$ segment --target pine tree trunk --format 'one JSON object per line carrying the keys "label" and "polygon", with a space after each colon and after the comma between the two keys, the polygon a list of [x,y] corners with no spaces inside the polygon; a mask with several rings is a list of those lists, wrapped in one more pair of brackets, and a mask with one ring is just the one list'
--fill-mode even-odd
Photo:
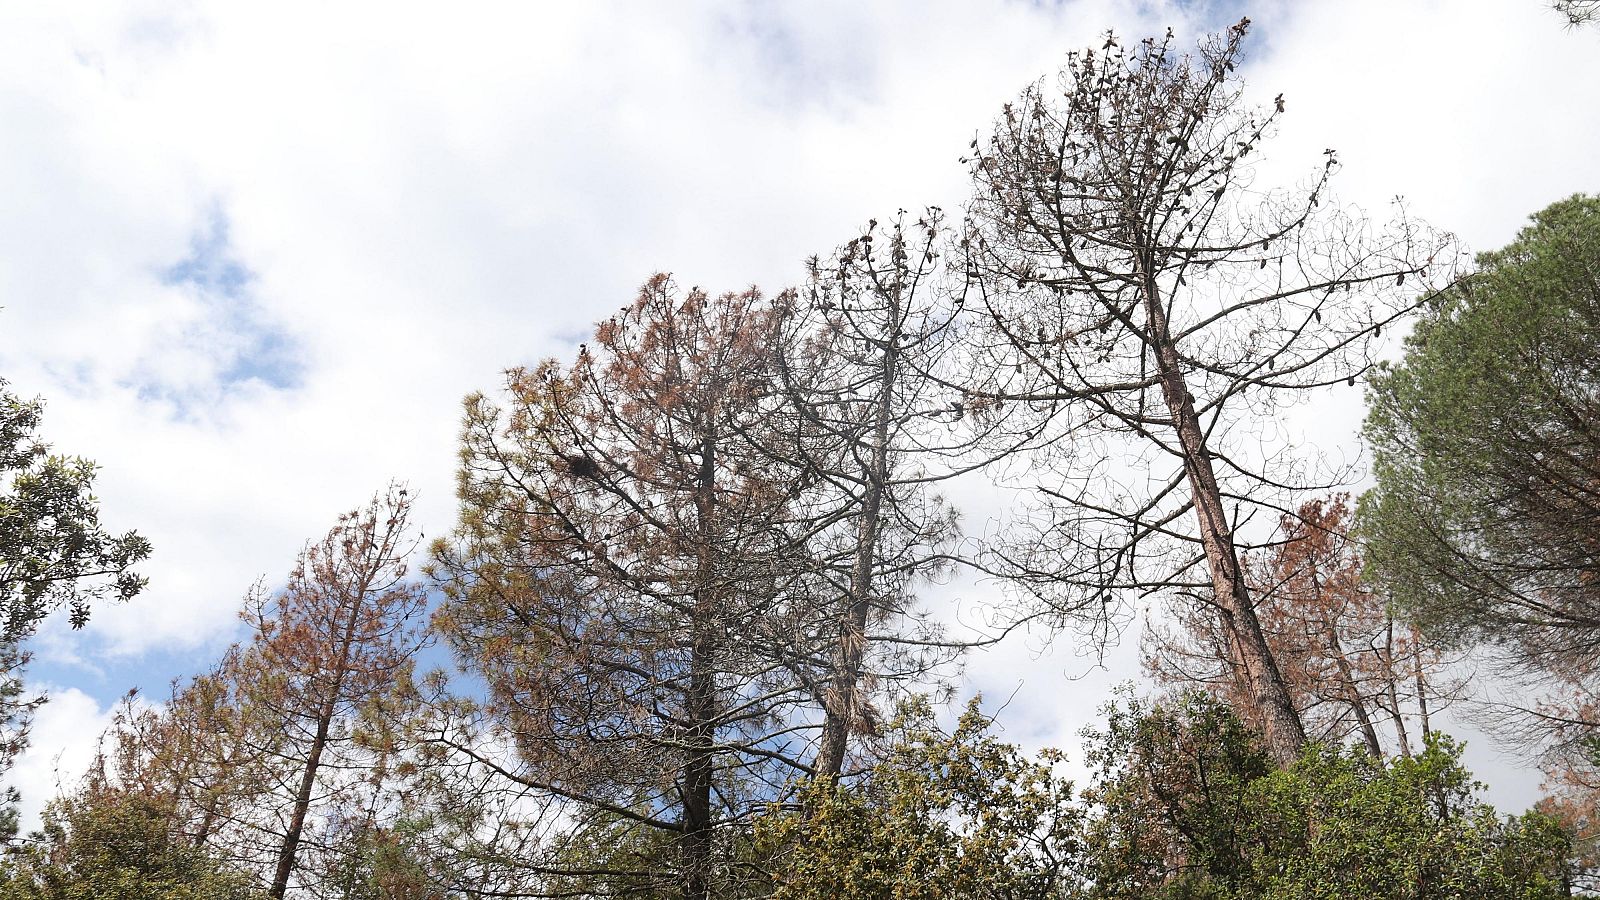
{"label": "pine tree trunk", "polygon": [[873,446],[865,475],[865,493],[860,513],[848,602],[832,656],[829,691],[824,703],[824,722],[815,769],[816,776],[836,780],[842,769],[850,734],[862,705],[860,686],[877,561],[882,505],[888,482],[888,441],[898,369],[898,326],[900,311],[898,298],[890,296],[886,320],[896,324],[883,360],[881,392],[874,410]]}
{"label": "pine tree trunk", "polygon": [[214,795],[210,795],[202,805],[202,815],[200,823],[194,838],[194,846],[198,848],[204,848],[209,840],[215,824],[217,799]]}
{"label": "pine tree trunk", "polygon": [[362,603],[371,585],[371,573],[364,573],[362,581],[348,597],[349,615],[340,638],[338,656],[323,704],[319,710],[314,736],[296,793],[289,827],[282,841],[269,896],[277,900],[283,900],[293,871],[321,760],[336,711],[344,679],[350,665],[357,623],[361,614]]}
{"label": "pine tree trunk", "polygon": [[712,848],[711,796],[712,792],[712,729],[710,720],[714,710],[714,681],[705,658],[709,656],[710,642],[702,636],[707,629],[697,626],[693,643],[687,714],[690,724],[686,737],[687,755],[683,778],[682,809],[682,875],[686,900],[705,900],[709,897]]}
{"label": "pine tree trunk", "polygon": [[1249,594],[1202,427],[1182,371],[1180,358],[1172,338],[1158,288],[1152,276],[1145,274],[1143,287],[1149,331],[1163,394],[1177,436],[1199,526],[1201,542],[1211,576],[1215,601],[1237,641],[1255,707],[1263,726],[1268,751],[1279,765],[1286,767],[1295,761],[1305,743],[1303,726],[1257,618]]}
{"label": "pine tree trunk", "polygon": [[296,793],[289,827],[281,843],[273,880],[268,893],[275,900],[283,900],[294,866],[322,754],[325,748],[332,717],[330,713],[319,718],[318,725]]}
{"label": "pine tree trunk", "polygon": [[1386,628],[1386,641],[1383,653],[1391,715],[1403,755],[1408,758],[1413,754],[1399,698],[1397,685],[1400,675],[1395,666],[1393,632],[1393,618],[1388,618]]}
{"label": "pine tree trunk", "polygon": [[713,553],[715,502],[715,438],[708,436],[703,439],[700,471],[695,500],[698,520],[697,564],[689,668],[689,680],[685,699],[687,755],[682,786],[682,876],[685,900],[707,900],[710,895],[710,873],[712,858],[712,791],[714,724],[716,709],[714,658],[717,644],[718,608]]}
{"label": "pine tree trunk", "polygon": [[1380,741],[1371,718],[1361,697],[1358,684],[1350,665],[1342,650],[1337,631],[1331,621],[1327,625],[1327,637],[1340,677],[1342,690],[1359,723],[1364,741],[1371,756],[1377,759],[1383,755]]}
{"label": "pine tree trunk", "polygon": [[1425,744],[1431,734],[1430,715],[1427,700],[1427,692],[1422,657],[1422,644],[1420,632],[1413,626],[1412,635],[1414,662],[1414,674],[1416,694],[1419,711],[1421,733]]}
{"label": "pine tree trunk", "polygon": [[275,900],[281,900],[290,887],[290,875],[294,870],[294,855],[298,854],[302,831],[306,828],[306,813],[310,808],[310,794],[317,784],[317,767],[322,764],[322,750],[328,742],[328,722],[325,718],[317,727],[317,735],[310,746],[310,754],[306,758],[306,770],[302,771],[298,790],[294,791],[294,811],[290,818],[290,828],[283,836],[283,844],[278,849],[278,866],[272,877],[272,888],[266,893]]}

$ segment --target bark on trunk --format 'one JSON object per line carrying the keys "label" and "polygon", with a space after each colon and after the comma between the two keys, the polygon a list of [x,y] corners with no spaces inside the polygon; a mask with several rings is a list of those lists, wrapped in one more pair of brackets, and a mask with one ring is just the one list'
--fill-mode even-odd
{"label": "bark on trunk", "polygon": [[275,900],[283,900],[293,871],[322,755],[326,749],[329,732],[336,712],[343,681],[350,666],[356,627],[360,617],[362,602],[371,586],[370,575],[364,575],[361,584],[349,597],[349,615],[341,636],[338,659],[334,667],[326,698],[318,711],[317,726],[296,793],[289,828],[282,841],[269,896]]}
{"label": "bark on trunk", "polygon": [[1371,756],[1378,758],[1382,756],[1382,748],[1373,723],[1362,698],[1352,668],[1342,650],[1337,631],[1333,624],[1328,622],[1326,635],[1340,677],[1342,690],[1359,723],[1364,741]]}
{"label": "bark on trunk", "polygon": [[714,718],[716,710],[714,656],[716,649],[717,610],[714,561],[712,555],[715,478],[715,440],[708,436],[703,441],[699,482],[696,489],[697,537],[697,565],[686,705],[686,757],[682,790],[682,878],[685,900],[707,900],[710,895],[710,874],[712,854],[712,819],[711,806],[713,763]]}
{"label": "bark on trunk", "polygon": [[1386,638],[1383,659],[1386,671],[1387,691],[1389,697],[1390,709],[1402,754],[1407,757],[1412,756],[1412,751],[1402,709],[1400,703],[1397,686],[1400,675],[1395,665],[1393,634],[1393,621],[1391,617],[1386,623]]}
{"label": "bark on trunk", "polygon": [[296,794],[289,827],[282,842],[269,895],[276,900],[284,898],[293,869],[321,758],[325,748],[332,717],[328,714],[319,720],[318,726]]}
{"label": "bark on trunk", "polygon": [[712,844],[711,791],[712,773],[711,728],[708,720],[713,696],[712,681],[700,657],[704,642],[697,637],[690,679],[689,717],[693,723],[687,736],[688,754],[683,779],[683,871],[682,875],[686,900],[705,900],[709,897]]}
{"label": "bark on trunk", "polygon": [[214,827],[216,816],[217,797],[208,790],[208,800],[202,804],[202,817],[196,834],[194,838],[194,846],[198,848],[205,848]]}
{"label": "bark on trunk", "polygon": [[1412,634],[1414,661],[1414,674],[1417,702],[1419,709],[1419,718],[1421,733],[1425,743],[1431,734],[1430,714],[1427,702],[1427,692],[1422,657],[1422,649],[1421,636],[1418,630],[1413,627]]}
{"label": "bark on trunk", "polygon": [[1172,418],[1199,525],[1201,543],[1210,572],[1215,601],[1236,638],[1258,715],[1262,721],[1268,750],[1279,765],[1287,767],[1297,758],[1305,742],[1304,729],[1251,603],[1244,576],[1199,417],[1184,376],[1157,285],[1146,269],[1143,288],[1150,336],[1165,403]]}
{"label": "bark on trunk", "polygon": [[[860,682],[867,639],[866,632],[872,602],[882,506],[888,480],[888,441],[898,369],[898,330],[895,326],[883,358],[881,392],[874,410],[873,445],[864,476],[865,485],[848,599],[833,652],[828,694],[824,699],[824,724],[814,771],[818,777],[834,780],[839,776],[848,748],[849,736],[861,708]],[[889,298],[888,322],[899,323],[900,309],[897,298]]]}

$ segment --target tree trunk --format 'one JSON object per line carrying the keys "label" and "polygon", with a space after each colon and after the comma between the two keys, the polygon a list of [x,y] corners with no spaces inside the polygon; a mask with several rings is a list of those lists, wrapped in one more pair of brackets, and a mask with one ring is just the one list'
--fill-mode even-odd
{"label": "tree trunk", "polygon": [[1364,741],[1371,756],[1378,758],[1382,756],[1382,750],[1376,730],[1360,694],[1358,685],[1348,660],[1342,650],[1337,631],[1333,623],[1328,621],[1326,636],[1339,673],[1343,692],[1359,723]]}
{"label": "tree trunk", "polygon": [[1287,768],[1297,758],[1305,742],[1303,726],[1263,632],[1251,602],[1202,427],[1182,371],[1180,358],[1170,334],[1158,287],[1146,268],[1143,288],[1152,346],[1164,397],[1178,441],[1199,524],[1201,542],[1210,572],[1215,601],[1236,638],[1257,711],[1263,724],[1267,748],[1278,764]]}
{"label": "tree trunk", "polygon": [[1394,725],[1403,755],[1409,758],[1412,754],[1409,737],[1399,699],[1397,685],[1400,675],[1395,665],[1393,634],[1393,618],[1388,618],[1386,622],[1386,640],[1383,657],[1386,673],[1387,688]]}
{"label": "tree trunk", "polygon": [[320,717],[317,728],[295,797],[290,824],[281,844],[275,871],[269,894],[275,900],[283,900],[292,873],[320,762],[320,758],[325,748],[332,717],[330,704],[328,714]]}
{"label": "tree trunk", "polygon": [[296,793],[289,828],[282,841],[269,896],[277,900],[283,900],[294,866],[320,763],[336,711],[343,680],[349,668],[356,628],[361,612],[362,603],[371,585],[371,574],[365,574],[362,581],[349,597],[349,617],[343,628],[338,657],[323,705],[318,711],[317,726]]}
{"label": "tree trunk", "polygon": [[216,766],[214,778],[208,784],[204,779],[199,789],[202,800],[198,801],[202,811],[202,817],[194,841],[196,847],[205,848],[221,816],[219,808],[222,802],[221,796],[228,774],[233,771],[242,753],[237,744],[230,744],[230,749],[222,751],[224,759]]}
{"label": "tree trunk", "polygon": [[[848,747],[848,741],[862,702],[859,688],[866,643],[866,628],[869,620],[881,502],[881,485],[873,484],[861,511],[862,520],[858,529],[858,554],[853,567],[848,605],[842,618],[833,653],[828,693],[824,705],[824,722],[814,775],[835,780],[840,774]],[[875,458],[883,455],[882,447],[873,450]]]}
{"label": "tree trunk", "polygon": [[683,779],[682,810],[682,876],[686,900],[705,900],[709,897],[712,844],[711,795],[712,791],[712,728],[709,720],[714,710],[714,681],[705,658],[711,646],[703,634],[707,629],[697,625],[693,642],[687,714],[690,724],[686,737],[687,755]]}
{"label": "tree trunk", "polygon": [[710,874],[712,855],[712,815],[711,811],[714,725],[716,706],[714,658],[717,641],[717,603],[714,582],[716,575],[712,551],[715,492],[715,440],[709,436],[703,440],[700,472],[695,499],[698,522],[697,564],[689,668],[689,680],[685,699],[687,756],[683,776],[682,799],[682,877],[685,900],[707,900],[710,895]]}
{"label": "tree trunk", "polygon": [[1427,694],[1422,655],[1422,644],[1420,632],[1413,626],[1412,631],[1415,687],[1419,713],[1419,718],[1422,737],[1425,743],[1431,734],[1431,727],[1430,716],[1427,701]]}
{"label": "tree trunk", "polygon": [[201,805],[202,817],[194,839],[194,846],[198,848],[205,848],[215,824],[218,798],[208,789],[205,793],[206,799]]}
{"label": "tree trunk", "polygon": [[900,309],[897,297],[889,296],[887,317],[892,332],[882,363],[881,392],[874,410],[873,446],[865,475],[865,484],[847,606],[833,652],[828,694],[824,699],[824,722],[814,775],[834,781],[839,776],[848,747],[849,735],[861,708],[860,682],[867,639],[866,634],[872,601],[883,497],[887,489],[889,430],[898,371]]}

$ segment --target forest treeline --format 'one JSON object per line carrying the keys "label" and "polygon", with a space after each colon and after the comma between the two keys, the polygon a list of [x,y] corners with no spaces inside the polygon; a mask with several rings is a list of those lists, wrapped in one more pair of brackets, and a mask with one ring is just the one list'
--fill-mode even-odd
{"label": "forest treeline", "polygon": [[[1546,898],[1584,892],[1594,871],[1600,719],[1592,694],[1600,653],[1600,199],[1578,195],[1542,210],[1508,247],[1468,260],[1452,238],[1394,208],[1379,220],[1335,200],[1332,149],[1287,187],[1269,183],[1261,158],[1287,103],[1251,104],[1237,73],[1248,20],[1183,51],[1170,34],[1128,45],[1111,36],[1021,93],[965,152],[973,192],[959,214],[897,211],[812,261],[799,288],[715,293],[656,274],[569,358],[508,370],[503,385],[465,400],[458,474],[459,520],[448,536],[422,547],[407,488],[392,483],[304,548],[281,586],[247,596],[247,637],[157,703],[130,694],[85,778],[49,805],[40,832],[15,836],[0,872],[0,898],[877,898]],[[138,595],[145,540],[100,529],[89,462],[52,454],[39,435],[42,406],[3,395],[0,518],[6,764],[26,742],[25,639],[48,612]],[[943,716],[961,659],[1012,647],[1018,633],[1092,651],[1117,638],[1138,607],[1154,606],[1141,647],[1153,688],[1108,696],[1101,721],[1072,752],[1088,775],[1068,781],[1062,751],[1027,752],[1003,741],[977,699]],[[1550,792],[1531,812],[1507,817],[1486,804],[1436,714],[1451,703],[1491,710],[1461,676],[1466,653],[1530,699],[1494,707],[1493,725],[1540,757]],[[1365,472],[1294,441],[1288,410],[1365,390],[1374,488],[1358,497],[1340,491]],[[992,598],[959,625],[948,584],[977,584]],[[995,504],[976,528],[946,497],[958,488]],[[1401,360],[1380,362],[1384,329],[1409,330]],[[450,671],[424,671],[420,661],[437,644],[455,660]]]}

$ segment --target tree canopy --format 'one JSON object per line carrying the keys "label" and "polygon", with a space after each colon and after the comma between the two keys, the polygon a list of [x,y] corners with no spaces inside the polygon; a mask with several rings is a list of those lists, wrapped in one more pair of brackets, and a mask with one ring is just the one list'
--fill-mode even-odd
{"label": "tree canopy", "polygon": [[150,543],[133,531],[114,536],[101,527],[99,505],[92,491],[97,466],[85,458],[54,454],[39,434],[44,409],[42,401],[21,399],[6,389],[0,380],[0,641],[15,642],[31,634],[45,614],[65,606],[74,628],[87,623],[92,603],[103,599],[125,601],[140,593],[147,582],[132,569],[150,554]]}
{"label": "tree canopy", "polygon": [[1600,199],[1576,195],[1540,211],[1510,245],[1478,257],[1478,270],[1429,305],[1407,341],[1404,359],[1377,371],[1371,383],[1365,436],[1373,448],[1377,486],[1364,500],[1362,512],[1372,570],[1399,605],[1430,627],[1460,638],[1489,640],[1542,668],[1593,670],[1600,661],[1600,277]]}
{"label": "tree canopy", "polygon": [[[54,454],[39,433],[45,405],[39,399],[23,400],[11,392],[0,378],[0,775],[27,746],[32,713],[46,699],[25,689],[21,672],[31,657],[21,644],[49,613],[66,606],[72,628],[84,626],[96,601],[126,601],[141,592],[147,583],[132,568],[150,555],[150,543],[135,532],[113,535],[100,526],[98,502],[92,491],[97,466],[85,458]],[[0,796],[0,837],[9,838],[17,832],[16,789],[8,786]]]}
{"label": "tree canopy", "polygon": [[0,898],[7,900],[101,900],[105,898],[138,898],[142,900],[265,900],[265,895],[254,890],[244,875],[227,869],[221,861],[172,834],[168,825],[171,810],[145,796],[98,789],[55,802],[46,813],[42,835],[0,869]]}
{"label": "tree canopy", "polygon": [[1286,107],[1248,103],[1238,70],[1250,24],[1246,18],[1185,54],[1170,34],[1125,45],[1109,34],[1102,46],[1071,54],[1057,82],[1040,82],[1007,107],[987,143],[974,142],[973,181],[963,248],[974,283],[968,390],[989,405],[1025,406],[1012,420],[1048,433],[1027,473],[1034,529],[1006,550],[1004,569],[1070,623],[1096,625],[1136,594],[1159,593],[1179,604],[1216,606],[1273,753],[1281,763],[1295,759],[1306,735],[1262,630],[1241,561],[1252,519],[1291,512],[1297,494],[1338,475],[1315,472],[1273,433],[1275,415],[1313,390],[1345,383],[1364,372],[1373,359],[1375,338],[1415,304],[1408,291],[1449,275],[1448,240],[1401,215],[1381,228],[1329,201],[1336,160],[1331,149],[1298,189],[1258,186],[1258,162]]}

